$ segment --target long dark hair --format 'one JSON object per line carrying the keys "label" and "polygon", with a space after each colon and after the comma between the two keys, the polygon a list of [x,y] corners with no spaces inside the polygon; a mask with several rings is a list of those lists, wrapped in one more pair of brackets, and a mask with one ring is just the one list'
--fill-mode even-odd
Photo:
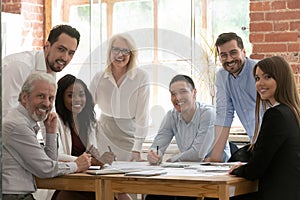
{"label": "long dark hair", "polygon": [[67,88],[71,85],[77,83],[81,84],[83,86],[86,97],[86,104],[82,111],[77,115],[77,119],[79,124],[79,135],[85,136],[86,138],[86,134],[90,132],[91,126],[93,126],[96,122],[96,117],[94,109],[94,104],[92,96],[86,85],[82,80],[77,78],[73,75],[67,74],[58,81],[57,86],[58,84],[55,105],[56,111],[63,121],[63,123],[71,128],[76,128],[74,127],[70,127],[74,122],[73,116],[72,112],[67,109],[64,103],[64,94]]}
{"label": "long dark hair", "polygon": [[[287,106],[292,110],[298,121],[299,128],[300,126],[300,101],[297,87],[292,69],[288,63],[285,59],[279,56],[275,56],[267,58],[260,61],[254,66],[253,71],[253,75],[255,76],[257,67],[265,73],[271,76],[275,80],[277,85],[274,97],[276,101]],[[256,119],[254,136],[253,141],[257,139],[259,133],[260,123],[260,112],[261,102],[264,109],[266,108],[266,101],[261,99],[261,98],[257,91],[255,115]]]}

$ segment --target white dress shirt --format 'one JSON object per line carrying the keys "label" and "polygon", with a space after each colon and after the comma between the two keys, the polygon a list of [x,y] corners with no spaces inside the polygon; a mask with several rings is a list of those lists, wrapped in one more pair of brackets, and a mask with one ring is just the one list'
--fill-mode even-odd
{"label": "white dress shirt", "polygon": [[126,123],[126,120],[130,121],[134,120],[135,125],[134,140],[134,144],[132,150],[141,151],[142,145],[146,136],[148,131],[149,107],[150,90],[149,89],[149,77],[146,72],[139,68],[135,68],[127,72],[123,81],[119,87],[117,85],[111,72],[108,70],[104,72],[98,72],[94,77],[92,81],[90,86],[90,90],[95,102],[101,110],[101,114],[111,117],[115,119],[121,119],[122,122],[118,122],[118,126],[125,132],[130,135],[132,134],[129,130],[127,133],[128,125],[130,123]]}
{"label": "white dress shirt", "polygon": [[[18,97],[22,86],[29,74],[36,71],[42,71],[47,72],[47,69],[44,56],[44,51],[42,50],[38,51],[35,50],[31,51],[27,51],[9,55],[2,59],[2,118],[7,114],[9,110],[18,105]],[[54,72],[52,76],[55,76]]]}

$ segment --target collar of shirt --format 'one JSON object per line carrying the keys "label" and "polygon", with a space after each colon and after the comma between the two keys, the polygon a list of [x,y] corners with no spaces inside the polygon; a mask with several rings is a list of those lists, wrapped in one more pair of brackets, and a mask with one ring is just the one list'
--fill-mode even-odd
{"label": "collar of shirt", "polygon": [[179,119],[180,122],[184,122],[186,124],[193,124],[193,123],[195,124],[198,117],[197,112],[198,114],[199,106],[200,103],[199,102],[195,102],[196,106],[196,109],[192,118],[190,122],[186,123],[184,119],[182,117],[181,113],[176,110],[175,110],[178,115]]}
{"label": "collar of shirt", "polygon": [[238,75],[239,76],[235,77],[231,74],[231,78],[232,77],[236,79],[244,76],[247,76],[249,70],[253,70],[252,69],[249,64],[249,60],[246,56],[244,65],[241,71]]}
{"label": "collar of shirt", "polygon": [[44,51],[42,50],[38,51],[35,55],[36,63],[35,69],[38,71],[42,71],[47,72],[47,69],[44,55]]}
{"label": "collar of shirt", "polygon": [[[138,69],[135,68],[131,69],[132,70],[126,72],[126,76],[130,79],[132,80],[137,74],[137,70]],[[109,67],[105,70],[104,74],[104,78],[111,78],[113,77],[112,72],[110,67]]]}
{"label": "collar of shirt", "polygon": [[275,105],[273,105],[268,102],[266,104],[266,110],[270,108],[274,107],[278,105],[280,105],[280,103],[276,101],[274,104]]}
{"label": "collar of shirt", "polygon": [[33,129],[36,134],[37,134],[40,129],[39,125],[37,123],[34,127],[33,125]]}

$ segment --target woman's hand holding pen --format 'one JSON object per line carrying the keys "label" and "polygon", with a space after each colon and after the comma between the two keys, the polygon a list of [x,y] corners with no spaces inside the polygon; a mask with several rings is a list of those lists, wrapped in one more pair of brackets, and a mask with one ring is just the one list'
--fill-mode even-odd
{"label": "woman's hand holding pen", "polygon": [[86,152],[92,155],[92,165],[95,165],[102,166],[107,163],[108,164],[112,164],[112,163],[115,159],[116,155],[112,152],[110,147],[108,147],[109,151],[110,152],[106,152],[101,155],[100,154],[97,148],[96,148],[92,145],[90,145],[86,150]]}
{"label": "woman's hand holding pen", "polygon": [[104,164],[106,164],[106,163],[111,165],[113,161],[114,161],[116,156],[115,155],[113,152],[106,152],[102,154],[99,160],[101,162]]}

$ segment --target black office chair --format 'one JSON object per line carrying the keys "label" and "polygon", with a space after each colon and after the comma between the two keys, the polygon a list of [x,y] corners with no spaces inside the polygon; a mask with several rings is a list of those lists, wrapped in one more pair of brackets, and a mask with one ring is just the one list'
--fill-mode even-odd
{"label": "black office chair", "polygon": [[230,151],[231,155],[232,155],[239,149],[237,145],[232,142],[229,141]]}
{"label": "black office chair", "polygon": [[248,162],[252,154],[252,150],[249,149],[250,145],[251,144],[248,144],[238,149],[233,153],[232,153],[230,158],[229,158],[228,162],[238,162],[236,161],[244,162]]}

